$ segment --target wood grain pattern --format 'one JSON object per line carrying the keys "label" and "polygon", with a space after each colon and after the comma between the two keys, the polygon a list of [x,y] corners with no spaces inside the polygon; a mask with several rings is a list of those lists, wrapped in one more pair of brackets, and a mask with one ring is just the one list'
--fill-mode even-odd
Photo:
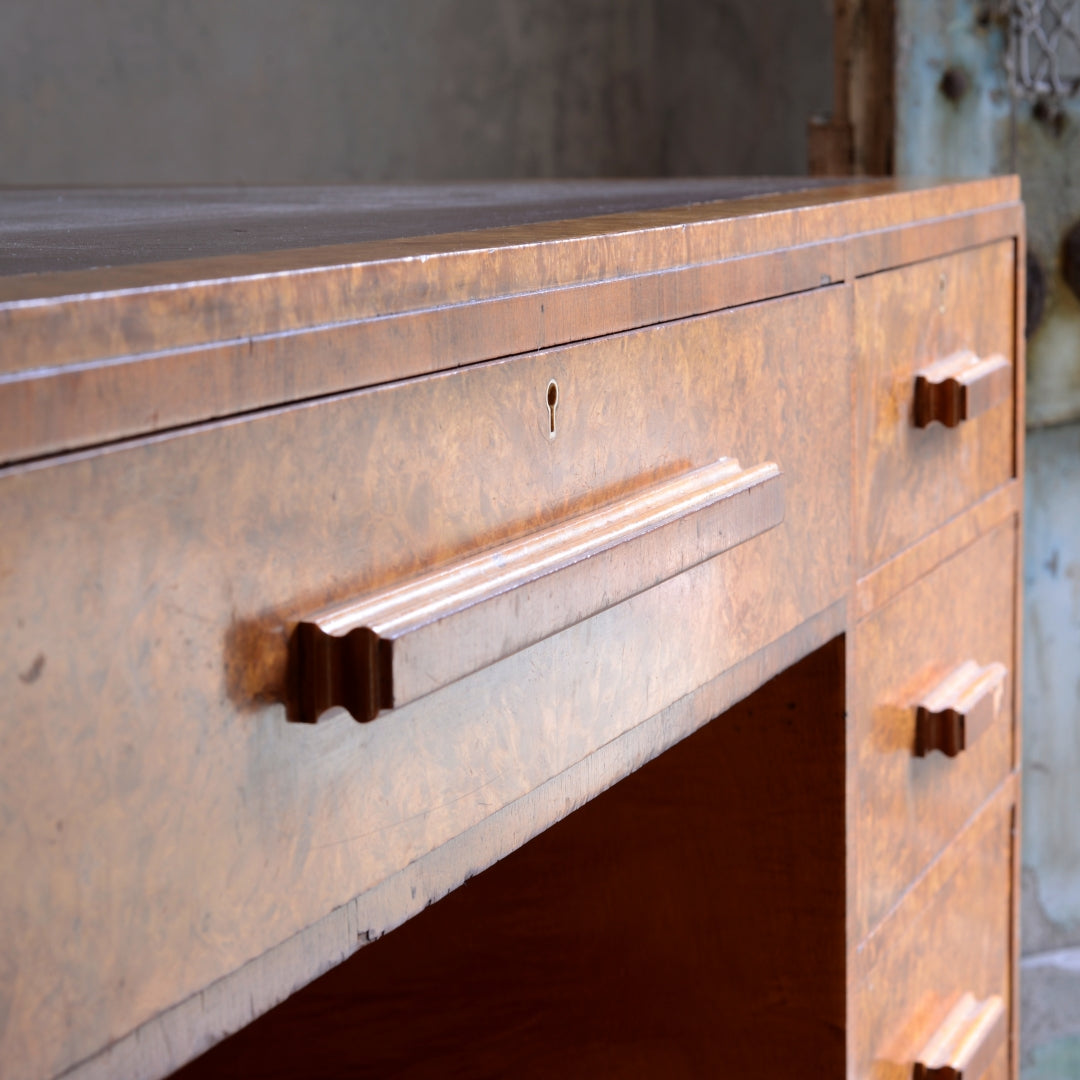
{"label": "wood grain pattern", "polygon": [[[0,586],[6,613],[3,685],[11,688],[0,726],[0,756],[6,762],[0,893],[6,959],[21,976],[11,983],[1,1056],[29,1076],[59,1072],[262,953],[563,771],[841,597],[848,581],[849,553],[834,527],[850,513],[850,401],[844,393],[846,356],[831,345],[848,327],[848,296],[839,288],[381,389],[0,474],[7,527]],[[785,522],[760,538],[401,711],[393,725],[355,725],[343,715],[307,729],[284,723],[287,634],[300,616],[724,456],[780,463],[789,482]],[[549,440],[546,389],[553,377],[560,386],[559,437]]]}
{"label": "wood grain pattern", "polygon": [[[922,880],[909,898],[859,951],[855,960],[856,1024],[853,1074],[863,1080],[911,1080],[918,1058],[958,1001],[968,992],[980,1000],[1009,997],[1011,980],[1009,927],[1012,836],[1011,815],[1015,788],[1008,781]],[[1001,1046],[983,1076],[988,1080],[1004,1080],[1011,1075],[1007,1047]]]}
{"label": "wood grain pattern", "polygon": [[[1022,216],[1015,177],[931,187],[873,182],[562,221],[475,219],[504,227],[448,234],[438,214],[403,237],[282,250],[210,245],[199,258],[0,279],[0,457],[5,536],[0,548],[4,706],[0,713],[0,1072],[14,1080],[151,1080],[178,1066],[360,948],[363,1016],[356,1020],[347,973],[302,1023],[281,1028],[307,1076],[336,1042],[362,1071],[400,1056],[444,1076],[477,1054],[492,1072],[646,1075],[908,1075],[962,994],[1015,1006],[1017,563],[1023,451]],[[338,710],[313,727],[289,725],[290,637],[304,616],[456,570],[477,552],[508,551],[599,510],[653,495],[725,455],[777,465],[785,475],[786,519],[770,531],[530,644],[397,709],[391,723],[354,725]],[[954,430],[913,428],[914,373],[963,348],[1014,364],[1009,399]],[[968,660],[1008,674],[1000,710],[960,756],[914,756],[919,701],[972,718]],[[582,806],[825,641],[831,643],[715,723],[602,808],[577,821]],[[627,566],[562,590],[589,615]],[[992,1080],[1015,1075],[1015,1035],[984,1052]],[[481,881],[453,890],[568,815],[566,826]],[[327,1005],[349,1028],[313,1038],[310,1025]],[[253,1033],[271,1075],[289,1059]],[[660,544],[634,574],[678,552]],[[966,1046],[984,1016],[969,1008]]]}
{"label": "wood grain pattern", "polygon": [[[529,273],[522,286],[542,287],[535,274],[544,272],[548,285],[612,276],[620,265],[641,273],[707,262],[721,255],[749,254],[969,212],[979,208],[1019,203],[1020,184],[1017,176],[998,176],[941,183],[907,178],[851,179],[846,185],[808,180],[806,189],[628,213],[604,213],[601,205],[594,216],[481,229],[475,219],[467,231],[426,233],[421,227],[405,238],[194,258],[96,270],[4,276],[0,281],[0,304],[83,296],[96,292],[139,292],[168,286],[219,283],[288,271],[338,270],[349,264],[398,262],[409,257],[428,256],[426,289],[418,279],[386,309],[397,312],[402,302],[425,293],[447,303],[486,299],[490,291],[468,292],[475,281],[448,279],[442,272],[456,261],[431,256],[458,256],[457,269],[474,264],[480,251],[495,256],[487,289],[503,280],[497,255],[500,250],[542,245],[546,253],[534,250],[522,269]],[[304,308],[263,313],[264,326],[339,321],[325,316],[333,308]],[[606,250],[618,260],[604,268],[577,260],[578,250]],[[333,297],[320,291],[307,299],[333,305],[370,298]],[[681,231],[684,258],[673,264],[671,242]],[[773,228],[787,241],[773,246],[762,242]],[[64,353],[84,346],[56,341],[53,348]],[[158,331],[170,336],[192,326],[183,324]],[[709,243],[720,236],[729,240],[718,248]],[[130,334],[134,328],[116,328],[112,334]],[[400,275],[402,266],[383,267]],[[5,357],[5,365],[14,365],[15,358]]]}
{"label": "wood grain pattern", "polygon": [[[1015,584],[1008,570],[1013,564],[1016,527],[1010,520],[949,559],[859,625],[854,632],[854,679],[851,702],[856,758],[857,813],[853,823],[857,892],[852,924],[860,941],[886,914],[1010,770],[1014,700],[1011,687],[992,726],[962,754],[952,759],[937,753],[917,758],[917,705],[952,672],[973,656],[983,664],[1010,665],[1013,651],[1012,612]],[[980,597],[977,607],[964,602],[973,595]]]}
{"label": "wood grain pattern", "polygon": [[[785,672],[703,729],[283,1005],[178,1074],[177,1080],[210,1080],[215,1077],[423,1077],[687,1077],[750,1075],[768,1080],[801,1075],[808,1060],[829,1077],[844,1075],[843,642],[837,639]],[[758,813],[764,795],[771,812]]]}
{"label": "wood grain pattern", "polygon": [[778,525],[783,519],[783,477],[775,463],[744,469],[728,458],[410,580],[405,583],[300,620],[291,640],[296,651],[298,719],[311,723],[332,706],[343,706],[357,721],[371,721],[384,709],[396,709],[599,613]]}
{"label": "wood grain pattern", "polygon": [[1020,513],[1022,509],[1022,480],[1013,479],[949,521],[944,525],[858,580],[854,590],[855,618],[860,619],[884,604],[954,553],[993,529],[1006,519]]}
{"label": "wood grain pattern", "polygon": [[849,276],[858,277],[951,254],[966,249],[986,245],[997,240],[1014,238],[1024,231],[1023,204],[1016,202],[944,217],[869,231],[852,236],[847,244]]}
{"label": "wood grain pattern", "polygon": [[953,430],[936,425],[921,430],[912,423],[912,389],[916,372],[937,360],[964,349],[985,356],[1000,354],[1011,358],[1014,338],[1014,244],[1004,241],[964,253],[858,279],[855,285],[855,330],[859,384],[856,437],[859,572],[865,572],[934,529],[1014,475],[1014,422],[1012,397],[975,420]]}
{"label": "wood grain pattern", "polygon": [[335,965],[397,927],[555,823],[579,809],[598,792],[628,776],[801,659],[835,639],[846,623],[843,599],[699,688],[515,801],[260,956],[150,1020],[65,1075],[65,1080],[130,1080],[167,1075],[230,1033],[237,1031]]}
{"label": "wood grain pattern", "polygon": [[1008,177],[925,190],[878,182],[684,208],[456,234],[50,275],[37,274],[0,279],[0,462],[13,461],[495,358],[804,290],[844,278],[846,264],[861,273],[1016,232],[1017,185]]}
{"label": "wood grain pattern", "polygon": [[[526,290],[526,281],[513,277],[505,283],[506,296],[362,317],[196,345],[45,368],[0,377],[0,462],[17,460],[410,377],[422,375],[802,291],[844,278],[843,245],[828,242],[799,249],[730,258],[650,273],[624,272],[612,278]],[[252,299],[253,304],[302,305],[305,278],[282,272],[274,290]],[[342,286],[360,298],[372,287],[357,271],[357,281]],[[192,301],[202,307],[214,301],[214,291]],[[162,312],[163,326],[176,321],[176,313]],[[507,268],[508,277],[518,268],[524,278],[532,265]],[[263,307],[251,311],[251,319],[262,319]],[[607,259],[603,253],[590,252],[589,258]]]}

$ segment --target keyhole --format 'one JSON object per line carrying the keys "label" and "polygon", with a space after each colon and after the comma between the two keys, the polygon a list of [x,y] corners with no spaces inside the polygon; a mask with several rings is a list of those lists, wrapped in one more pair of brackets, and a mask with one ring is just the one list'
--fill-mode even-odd
{"label": "keyhole", "polygon": [[549,438],[552,439],[556,436],[556,413],[558,402],[558,386],[555,380],[550,380],[547,390],[547,402],[549,413]]}
{"label": "keyhole", "polygon": [[944,315],[946,308],[946,299],[945,301],[947,282],[947,277],[945,273],[941,273],[939,280],[939,312]]}

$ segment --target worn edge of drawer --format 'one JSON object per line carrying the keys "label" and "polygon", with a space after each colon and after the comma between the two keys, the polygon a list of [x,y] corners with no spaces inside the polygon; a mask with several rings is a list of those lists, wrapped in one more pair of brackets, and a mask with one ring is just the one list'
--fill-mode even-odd
{"label": "worn edge of drawer", "polygon": [[242,967],[149,1020],[89,1058],[66,1070],[58,1080],[148,1080],[168,1074],[258,1017],[368,943],[389,932],[692,733],[776,675],[845,631],[847,602],[844,597],[707,683],[603,746],[578,763]]}
{"label": "worn edge of drawer", "polygon": [[[0,377],[0,463],[8,463],[594,337],[803,291],[900,261],[924,258],[1014,235],[1022,212],[1018,203],[977,205],[978,185],[955,185],[925,192],[872,194],[850,203],[764,208],[737,217],[740,200],[698,208],[698,220],[616,231],[624,215],[563,223],[567,228],[600,222],[615,231],[481,249],[476,234],[466,234],[473,249],[422,257],[426,269],[418,274],[416,256],[157,286],[0,303],[0,330],[9,369]],[[983,196],[1005,194],[1007,189],[987,188]],[[974,207],[957,209],[963,193]]]}
{"label": "worn edge of drawer", "polygon": [[855,619],[861,621],[886,604],[894,597],[957,553],[1011,517],[1019,514],[1022,508],[1022,483],[1015,479],[1001,486],[941,525],[934,531],[903,550],[856,581],[854,595]]}

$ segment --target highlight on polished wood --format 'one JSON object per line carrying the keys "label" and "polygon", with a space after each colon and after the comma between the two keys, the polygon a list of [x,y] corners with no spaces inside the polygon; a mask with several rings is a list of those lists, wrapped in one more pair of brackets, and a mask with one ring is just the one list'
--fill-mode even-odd
{"label": "highlight on polished wood", "polygon": [[300,621],[294,633],[299,720],[314,723],[326,709],[341,705],[358,721],[369,721],[385,709],[400,707],[597,614],[778,525],[784,517],[782,474],[773,462],[745,470],[729,458],[385,590]]}
{"label": "highlight on polished wood", "polygon": [[973,419],[1008,399],[1013,383],[1012,366],[1006,357],[997,354],[982,359],[973,352],[961,352],[941,360],[916,374],[914,396],[914,424],[922,429],[936,421],[951,429],[964,421]]}
{"label": "highlight on polished wood", "polygon": [[969,660],[953,671],[918,704],[916,711],[916,730],[915,755],[922,758],[935,749],[952,758],[967,749],[993,726],[1004,702],[1007,672],[1004,665],[997,662],[981,667],[974,661]]}
{"label": "highlight on polished wood", "polygon": [[1002,996],[993,995],[980,1002],[970,993],[966,993],[959,1000],[921,1053],[914,1070],[914,1080],[980,1080],[986,1073],[1006,1039],[1008,1031],[1007,1010]]}

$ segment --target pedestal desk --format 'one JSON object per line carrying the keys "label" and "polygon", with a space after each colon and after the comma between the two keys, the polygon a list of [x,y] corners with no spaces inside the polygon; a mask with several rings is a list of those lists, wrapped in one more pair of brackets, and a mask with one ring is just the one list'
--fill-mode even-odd
{"label": "pedestal desk", "polygon": [[734,180],[519,183],[384,188],[11,191],[0,194],[0,610],[4,611],[0,716],[0,1074],[8,1080],[186,1075],[1012,1077],[1015,1073],[1020,534],[1023,394],[1023,214],[1014,177],[941,185]]}

